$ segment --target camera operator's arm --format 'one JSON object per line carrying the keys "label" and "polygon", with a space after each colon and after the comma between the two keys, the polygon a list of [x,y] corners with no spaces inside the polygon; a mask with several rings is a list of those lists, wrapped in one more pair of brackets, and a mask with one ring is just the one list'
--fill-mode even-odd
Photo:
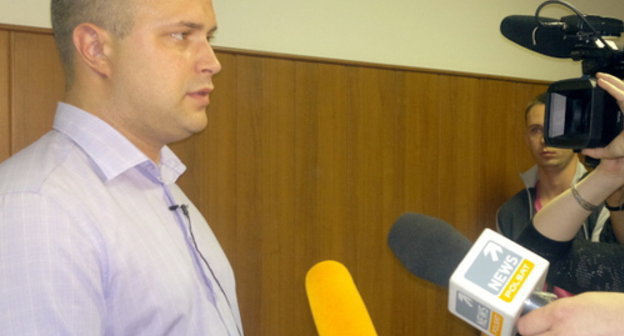
{"label": "camera operator's arm", "polygon": [[600,205],[615,191],[624,184],[624,158],[618,159],[603,160],[593,172],[575,186],[576,192],[576,197],[573,189],[569,189],[550,202],[534,216],[533,222],[536,229],[543,235],[553,240],[560,241],[569,241],[573,239],[582,225],[585,219],[591,214],[592,210],[589,206],[583,207],[582,203],[593,205]]}

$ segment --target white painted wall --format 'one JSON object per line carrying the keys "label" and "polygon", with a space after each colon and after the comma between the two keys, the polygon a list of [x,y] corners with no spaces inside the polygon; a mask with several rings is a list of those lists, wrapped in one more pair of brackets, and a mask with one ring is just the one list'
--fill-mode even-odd
{"label": "white painted wall", "polygon": [[[499,32],[500,21],[507,15],[531,15],[542,1],[537,0],[331,0],[214,0],[220,27],[214,44],[218,46],[283,53],[466,72],[548,80],[576,77],[580,75],[580,64],[567,60],[556,59],[541,55],[520,47],[505,39]],[[49,12],[49,0],[0,0],[0,23],[45,27],[50,27]],[[624,19],[624,0],[570,0],[578,9],[585,13]],[[543,15],[558,18],[571,13],[559,6],[549,6],[544,10]]]}

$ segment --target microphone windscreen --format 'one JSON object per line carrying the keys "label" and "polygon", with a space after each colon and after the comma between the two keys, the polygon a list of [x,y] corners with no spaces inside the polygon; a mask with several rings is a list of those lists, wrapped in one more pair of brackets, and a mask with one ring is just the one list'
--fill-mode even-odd
{"label": "microphone windscreen", "polygon": [[[513,15],[503,19],[500,26],[501,33],[510,40],[524,47],[542,54],[549,56],[561,58],[569,58],[577,43],[574,38],[568,37],[560,25],[548,26],[541,26],[537,21],[535,16]],[[546,23],[556,23],[561,21],[550,18],[540,17],[540,21]]]}
{"label": "microphone windscreen", "polygon": [[422,214],[406,213],[399,218],[392,227],[388,235],[388,245],[404,266],[413,274],[421,278],[441,286],[448,287],[450,277],[472,246],[471,242],[451,225],[439,219]]}
{"label": "microphone windscreen", "polygon": [[377,334],[366,307],[349,272],[344,265],[336,261],[328,260],[317,263],[306,274],[305,284],[308,300],[319,336],[376,336]]}

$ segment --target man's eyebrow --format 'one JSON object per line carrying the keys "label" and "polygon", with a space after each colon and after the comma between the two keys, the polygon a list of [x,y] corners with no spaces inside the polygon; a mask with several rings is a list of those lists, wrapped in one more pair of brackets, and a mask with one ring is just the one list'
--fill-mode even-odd
{"label": "man's eyebrow", "polygon": [[[181,21],[174,25],[186,27],[190,29],[196,30],[200,30],[204,29],[205,25],[204,24],[188,21]],[[216,25],[209,30],[209,33],[214,33],[217,29]]]}
{"label": "man's eyebrow", "polygon": [[186,27],[192,29],[201,29],[205,26],[204,25],[199,23],[188,21],[180,21],[178,22],[173,24],[173,26],[179,26]]}

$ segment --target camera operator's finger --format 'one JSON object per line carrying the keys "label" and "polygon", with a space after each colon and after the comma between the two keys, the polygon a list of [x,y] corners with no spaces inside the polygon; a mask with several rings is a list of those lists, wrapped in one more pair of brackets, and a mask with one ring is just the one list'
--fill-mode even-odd
{"label": "camera operator's finger", "polygon": [[624,82],[620,79],[612,75],[604,73],[599,73],[595,76],[598,78],[598,85],[616,99],[621,109],[624,109]]}
{"label": "camera operator's finger", "polygon": [[[621,111],[624,113],[624,81],[623,81],[615,76],[605,73],[597,73],[596,76],[598,85],[607,92],[617,101]],[[624,157],[624,132],[613,139],[610,144],[603,148],[595,148],[585,149],[581,152],[588,156],[598,159],[620,158]]]}
{"label": "camera operator's finger", "polygon": [[582,154],[589,156],[596,159],[603,159],[624,158],[624,131],[614,138],[606,147],[600,148],[588,148],[582,150]]}

